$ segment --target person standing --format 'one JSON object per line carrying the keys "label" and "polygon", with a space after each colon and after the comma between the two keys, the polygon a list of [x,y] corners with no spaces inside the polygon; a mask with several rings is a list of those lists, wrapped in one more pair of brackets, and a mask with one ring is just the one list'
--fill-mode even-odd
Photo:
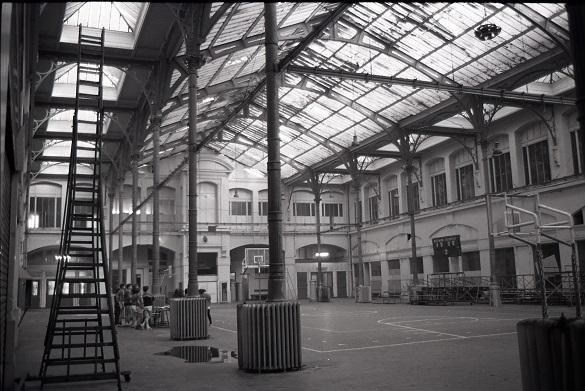
{"label": "person standing", "polygon": [[124,297],[125,291],[124,284],[120,284],[120,285],[114,296],[115,304],[115,324],[118,325],[122,325],[122,321],[121,318],[124,314]]}
{"label": "person standing", "polygon": [[134,315],[131,307],[132,301],[131,302],[132,288],[132,284],[128,284],[127,283],[126,288],[124,291],[124,301],[125,317],[124,315],[125,321],[125,325],[127,326],[132,324]]}
{"label": "person standing", "polygon": [[207,314],[210,326],[212,324],[211,311],[210,313],[211,303],[211,296],[208,294],[207,294],[205,289],[199,289],[199,293],[200,297],[206,298]]}
{"label": "person standing", "polygon": [[143,290],[142,298],[143,308],[143,320],[140,326],[143,329],[147,329],[147,330],[151,329],[149,322],[152,314],[154,298],[152,294],[148,291],[149,287],[144,285]]}

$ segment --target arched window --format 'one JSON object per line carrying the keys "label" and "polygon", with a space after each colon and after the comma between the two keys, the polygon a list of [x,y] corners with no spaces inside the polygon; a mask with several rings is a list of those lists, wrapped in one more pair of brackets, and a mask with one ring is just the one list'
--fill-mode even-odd
{"label": "arched window", "polygon": [[464,201],[472,199],[475,197],[474,174],[473,160],[471,154],[465,149],[461,149],[453,154],[453,158],[455,169],[455,175],[457,198],[458,201]]}
{"label": "arched window", "polygon": [[544,124],[538,123],[534,123],[533,125],[525,129],[520,132],[520,141],[522,149],[523,163],[525,178],[525,184],[530,185],[548,183],[551,179],[551,172],[547,131]]}
{"label": "arched window", "polygon": [[440,158],[434,160],[428,165],[431,178],[431,193],[433,206],[439,206],[446,205],[447,203],[446,175],[444,169],[444,159]]}

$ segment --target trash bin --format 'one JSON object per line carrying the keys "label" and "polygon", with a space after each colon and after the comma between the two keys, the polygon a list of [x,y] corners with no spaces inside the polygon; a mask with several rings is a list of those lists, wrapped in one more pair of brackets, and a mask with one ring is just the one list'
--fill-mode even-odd
{"label": "trash bin", "polygon": [[207,302],[205,298],[197,297],[187,297],[183,298],[174,298],[170,300],[170,335],[172,340],[178,340],[201,339],[208,338],[208,333]]}
{"label": "trash bin", "polygon": [[561,316],[561,318],[541,319],[526,319],[517,323],[521,373],[523,391],[580,391],[585,390],[585,321],[581,319],[568,319]]}
{"label": "trash bin", "polygon": [[356,302],[361,303],[371,303],[371,293],[370,286],[361,286],[361,285],[356,288]]}
{"label": "trash bin", "polygon": [[317,301],[322,302],[328,302],[330,301],[329,292],[329,287],[324,285],[321,286],[317,288]]}

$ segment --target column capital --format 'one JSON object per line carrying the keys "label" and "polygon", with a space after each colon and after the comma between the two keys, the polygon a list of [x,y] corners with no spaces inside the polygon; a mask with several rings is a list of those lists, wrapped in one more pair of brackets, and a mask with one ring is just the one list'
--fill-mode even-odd
{"label": "column capital", "polygon": [[187,66],[187,71],[190,75],[194,73],[206,63],[207,58],[204,56],[200,54],[186,54],[185,57],[185,63]]}

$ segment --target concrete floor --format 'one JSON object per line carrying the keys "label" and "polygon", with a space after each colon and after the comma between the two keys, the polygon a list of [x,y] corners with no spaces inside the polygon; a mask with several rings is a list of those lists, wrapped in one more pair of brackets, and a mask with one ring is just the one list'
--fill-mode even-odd
{"label": "concrete floor", "polygon": [[[334,299],[328,303],[301,302],[301,313],[303,370],[285,373],[255,374],[240,371],[230,352],[237,351],[236,322],[236,306],[230,304],[214,305],[212,309],[213,321],[209,339],[194,341],[171,341],[168,327],[144,331],[121,327],[118,332],[121,357],[121,369],[132,371],[132,381],[123,384],[124,390],[215,390],[396,390],[439,391],[443,390],[514,391],[521,389],[516,324],[521,319],[540,317],[540,307],[529,305],[505,305],[497,311],[486,305],[418,306],[403,304],[357,304],[351,299]],[[17,359],[19,375],[37,375],[42,355],[42,346],[49,310],[31,310],[26,314],[22,323]],[[158,354],[177,346],[208,346],[228,351],[225,362],[189,363],[181,358]],[[115,382],[46,385],[45,390],[115,390]],[[549,316],[574,316],[574,309],[562,307],[550,307]],[[39,389],[40,382],[32,381],[26,383],[26,390]]]}

